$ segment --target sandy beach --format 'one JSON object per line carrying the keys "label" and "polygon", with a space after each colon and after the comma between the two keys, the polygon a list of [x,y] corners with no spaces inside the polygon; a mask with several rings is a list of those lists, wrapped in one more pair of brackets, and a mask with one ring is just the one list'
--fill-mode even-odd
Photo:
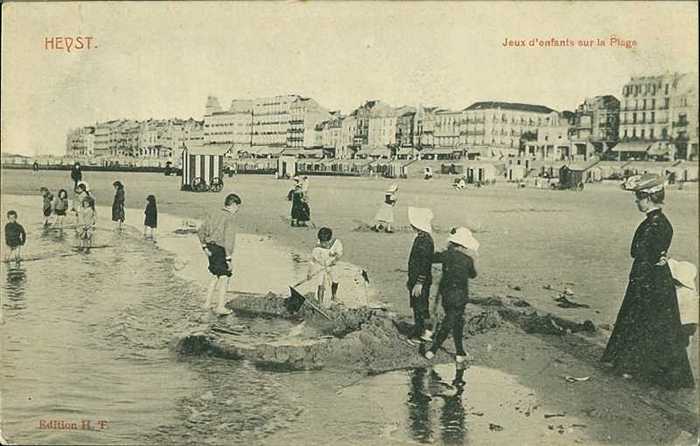
{"label": "sandy beach", "polygon": [[[509,184],[458,192],[450,189],[448,179],[399,181],[396,234],[379,234],[366,230],[381,201],[383,191],[391,182],[383,179],[311,178],[312,220],[316,226],[329,225],[345,245],[347,265],[368,270],[374,298],[389,304],[399,313],[408,314],[405,265],[413,235],[407,229],[407,206],[430,206],[435,214],[435,246],[444,246],[447,228],[463,224],[471,228],[481,243],[481,274],[472,287],[474,296],[524,300],[536,310],[580,322],[590,319],[597,327],[613,323],[623,295],[630,261],[628,252],[631,235],[641,218],[630,195],[611,184],[590,185],[582,193],[519,189]],[[478,365],[501,370],[535,394],[498,392],[500,419],[509,421],[510,429],[497,442],[527,438],[538,442],[537,429],[552,430],[549,444],[593,444],[668,443],[685,438],[693,427],[692,407],[696,393],[659,393],[647,387],[605,374],[595,363],[607,331],[600,328],[598,337],[528,335],[507,323],[499,329],[475,336],[466,342]],[[220,206],[226,192],[240,193],[244,203],[239,214],[241,233],[234,263],[237,275],[232,290],[281,293],[306,272],[304,262],[315,242],[316,230],[289,227],[286,193],[291,183],[260,176],[242,176],[227,180],[223,193],[190,193],[178,191],[179,178],[148,174],[85,173],[85,178],[98,201],[99,226],[109,229],[114,179],[124,182],[126,189],[128,234],[141,237],[145,196],[152,193],[158,197],[159,216],[158,247],[176,255],[175,268],[179,276],[204,287],[209,277],[195,234],[177,235],[174,230],[196,225],[205,212]],[[666,209],[675,229],[673,257],[692,260],[698,258],[698,190],[671,191]],[[36,215],[22,215],[19,221],[33,224],[40,220],[39,186],[44,185],[54,191],[68,183],[66,173],[2,171],[3,209],[29,194],[36,203]],[[527,408],[539,404],[573,416],[561,433],[557,423],[540,421],[518,433],[512,430]],[[269,437],[268,444],[280,444],[292,437],[299,445],[313,434],[319,413],[335,404],[329,399],[313,412],[305,413],[292,430]],[[573,289],[575,301],[590,308],[566,309],[557,306],[557,293],[543,287]],[[592,377],[589,381],[571,384],[564,376]],[[473,439],[485,444],[496,439],[475,434]],[[351,296],[362,291],[348,287]],[[572,424],[588,426],[580,432]]]}

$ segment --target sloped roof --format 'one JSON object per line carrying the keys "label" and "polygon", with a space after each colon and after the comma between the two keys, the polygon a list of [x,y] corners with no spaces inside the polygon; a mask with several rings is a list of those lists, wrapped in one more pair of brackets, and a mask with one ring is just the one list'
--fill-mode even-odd
{"label": "sloped roof", "polygon": [[490,101],[485,102],[476,102],[463,110],[477,110],[500,109],[542,113],[551,113],[556,111],[548,107],[540,105],[517,103]]}
{"label": "sloped roof", "polygon": [[185,149],[189,154],[194,155],[224,155],[229,152],[233,150],[233,144],[227,143],[214,143],[212,144],[194,144],[186,145]]}

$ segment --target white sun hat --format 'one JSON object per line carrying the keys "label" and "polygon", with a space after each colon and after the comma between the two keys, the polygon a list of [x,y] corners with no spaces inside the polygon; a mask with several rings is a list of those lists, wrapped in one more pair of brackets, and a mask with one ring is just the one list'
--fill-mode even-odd
{"label": "white sun hat", "polygon": [[428,233],[432,232],[431,222],[434,217],[432,211],[426,208],[422,208],[408,207],[408,217],[410,224],[420,230]]}
{"label": "white sun hat", "polygon": [[679,282],[684,286],[692,290],[696,290],[695,279],[697,275],[697,267],[693,263],[684,261],[678,261],[674,259],[668,259],[668,262],[673,278]]}
{"label": "white sun hat", "polygon": [[385,191],[391,193],[397,192],[399,188],[398,184],[394,183]]}
{"label": "white sun hat", "polygon": [[472,233],[468,228],[464,227],[459,227],[448,237],[448,241],[459,245],[468,249],[470,249],[476,252],[478,251],[480,244],[474,237]]}

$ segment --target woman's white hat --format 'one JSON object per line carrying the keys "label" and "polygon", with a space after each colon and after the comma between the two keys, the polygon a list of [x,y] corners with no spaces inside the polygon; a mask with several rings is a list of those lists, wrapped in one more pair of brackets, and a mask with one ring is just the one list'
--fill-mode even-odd
{"label": "woman's white hat", "polygon": [[393,193],[399,190],[398,184],[394,183],[386,190],[386,192]]}
{"label": "woman's white hat", "polygon": [[455,229],[453,233],[448,237],[448,241],[459,245],[466,248],[474,251],[478,251],[480,244],[474,237],[472,233],[468,228],[464,227],[460,227]]}
{"label": "woman's white hat", "polygon": [[428,233],[432,232],[431,222],[434,217],[432,211],[426,208],[422,208],[408,207],[408,217],[410,224],[420,230]]}
{"label": "woman's white hat", "polygon": [[697,275],[697,267],[693,263],[684,261],[678,261],[674,259],[668,259],[668,262],[673,278],[679,282],[684,286],[692,290],[696,290],[695,279]]}

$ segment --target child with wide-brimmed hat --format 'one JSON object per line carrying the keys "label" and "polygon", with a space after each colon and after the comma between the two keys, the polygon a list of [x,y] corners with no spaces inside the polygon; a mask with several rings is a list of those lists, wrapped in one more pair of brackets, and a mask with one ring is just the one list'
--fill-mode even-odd
{"label": "child with wide-brimmed hat", "polygon": [[414,337],[429,341],[433,334],[425,326],[425,321],[430,318],[429,309],[430,288],[432,283],[432,266],[434,251],[434,244],[431,234],[432,230],[431,223],[434,215],[430,209],[409,207],[408,212],[409,221],[416,234],[410,253],[408,263],[408,277],[407,286],[409,293],[410,305],[414,314]]}
{"label": "child with wide-brimmed hat", "polygon": [[398,184],[392,184],[385,192],[384,202],[382,204],[375,217],[376,224],[371,229],[377,232],[384,231],[388,233],[393,233],[392,226],[394,219],[394,209],[397,201],[396,194],[398,191]]}
{"label": "child with wide-brimmed hat", "polygon": [[434,254],[433,261],[442,264],[442,276],[439,286],[439,293],[435,303],[436,308],[440,303],[446,314],[439,324],[439,328],[431,347],[425,354],[427,359],[431,359],[444,342],[449,334],[452,335],[456,350],[456,361],[458,365],[466,362],[470,358],[463,346],[464,318],[464,310],[469,298],[469,280],[476,277],[476,260],[479,247],[479,243],[474,237],[469,229],[465,227],[460,227],[452,230],[448,240],[448,249]]}

